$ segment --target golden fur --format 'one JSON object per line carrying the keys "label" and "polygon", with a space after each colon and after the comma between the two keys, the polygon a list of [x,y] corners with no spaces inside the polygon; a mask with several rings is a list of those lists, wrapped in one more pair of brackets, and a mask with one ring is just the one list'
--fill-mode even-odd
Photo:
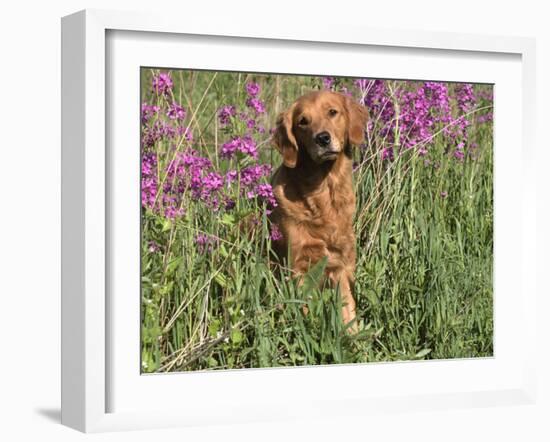
{"label": "golden fur", "polygon": [[[326,276],[332,287],[339,286],[344,305],[342,313],[345,324],[356,319],[353,291],[356,253],[355,238],[352,224],[355,208],[355,198],[352,181],[352,158],[351,145],[362,143],[368,115],[366,109],[344,95],[327,91],[317,91],[300,97],[289,109],[278,116],[273,142],[282,155],[283,163],[273,175],[272,183],[278,206],[271,215],[271,220],[278,225],[284,238],[274,244],[280,257],[290,256],[290,266],[298,277],[307,272],[308,268],[327,255]],[[350,328],[356,332],[356,322]]]}

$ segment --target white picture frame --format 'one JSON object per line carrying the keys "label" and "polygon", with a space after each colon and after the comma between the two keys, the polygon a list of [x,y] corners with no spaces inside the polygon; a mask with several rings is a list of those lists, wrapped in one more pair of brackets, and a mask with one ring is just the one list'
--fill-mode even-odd
{"label": "white picture frame", "polygon": [[[532,39],[407,31],[394,31],[336,26],[328,30],[313,26],[250,25],[236,29],[231,24],[200,17],[185,23],[174,17],[139,13],[86,10],[63,18],[62,25],[62,423],[85,432],[258,421],[327,416],[338,414],[359,415],[381,410],[390,411],[533,403],[536,394],[534,344],[536,307],[535,266],[535,190],[534,155],[535,45]],[[171,402],[161,409],[113,407],[109,398],[121,376],[113,376],[113,321],[119,320],[111,312],[109,246],[118,230],[109,225],[113,221],[109,179],[112,159],[107,148],[112,134],[107,132],[106,121],[113,117],[108,107],[111,76],[108,65],[118,53],[110,50],[108,35],[114,33],[135,33],[159,40],[203,37],[230,38],[251,44],[262,41],[274,45],[336,45],[342,49],[373,47],[380,51],[398,48],[403,56],[409,51],[426,50],[435,58],[450,54],[467,54],[480,63],[492,54],[515,57],[520,71],[520,119],[515,127],[507,127],[521,144],[521,186],[516,190],[521,209],[516,219],[520,232],[513,249],[495,247],[495,254],[517,252],[507,263],[520,266],[519,275],[508,275],[519,290],[515,328],[521,328],[524,344],[513,367],[499,364],[498,351],[492,360],[476,365],[468,361],[450,366],[449,372],[467,371],[464,384],[452,391],[436,383],[425,395],[400,385],[393,391],[379,391],[374,395],[361,389],[354,395],[339,395],[338,390],[329,388],[305,406],[291,401],[284,410],[275,399],[273,406],[258,406],[253,393],[231,398],[232,406],[207,413],[207,406],[177,407]],[[392,372],[402,380],[404,376],[429,378],[440,370],[446,370],[444,360],[422,363],[357,365],[341,367],[323,367],[315,372],[309,369],[255,370],[217,372],[214,377],[191,377],[186,374],[139,377],[139,365],[128,376],[137,379],[147,378],[149,394],[164,394],[181,375],[201,389],[227,388],[240,382],[238,387],[256,391],[269,380],[284,377],[285,382],[306,384],[313,373],[323,373],[325,379],[343,375],[352,379],[368,370],[372,373]],[[495,369],[511,368],[498,382],[484,388],[483,376],[491,377]],[[512,338],[514,331],[501,322],[502,335]],[[495,308],[496,323],[506,309]],[[138,387],[129,383],[124,393]],[[126,355],[117,353],[118,361]],[[476,369],[480,375],[476,384]]]}

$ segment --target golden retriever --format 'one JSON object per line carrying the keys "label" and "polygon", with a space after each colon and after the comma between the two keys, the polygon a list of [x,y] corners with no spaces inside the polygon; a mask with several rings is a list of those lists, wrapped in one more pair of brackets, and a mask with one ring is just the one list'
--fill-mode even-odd
{"label": "golden retriever", "polygon": [[[332,287],[339,287],[343,302],[343,323],[348,324],[356,318],[355,301],[353,296],[356,250],[355,237],[352,223],[355,210],[355,198],[352,180],[352,145],[363,143],[368,114],[366,109],[348,97],[338,93],[327,91],[315,91],[302,96],[285,111],[278,116],[272,141],[283,157],[283,163],[275,172],[272,179],[273,191],[278,203],[270,218],[279,227],[283,238],[273,244],[280,258],[289,255],[291,267],[297,277],[306,273],[308,269],[324,256],[328,257],[325,273],[327,280]],[[357,325],[355,321],[350,327],[351,332],[357,332]]]}

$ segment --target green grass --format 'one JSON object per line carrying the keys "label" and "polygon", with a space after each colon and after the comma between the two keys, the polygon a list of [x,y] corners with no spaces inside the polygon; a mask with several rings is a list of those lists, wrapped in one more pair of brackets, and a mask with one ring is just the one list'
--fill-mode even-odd
{"label": "green grass", "polygon": [[[263,213],[262,203],[241,197],[232,216],[216,213],[194,198],[185,197],[186,215],[171,221],[150,210],[142,210],[142,343],[142,372],[312,365],[341,363],[492,356],[493,350],[493,308],[492,285],[493,237],[493,145],[491,124],[478,125],[473,118],[469,136],[479,145],[475,157],[459,162],[448,151],[448,142],[443,133],[436,136],[427,156],[420,157],[411,150],[390,163],[380,161],[379,149],[384,140],[374,137],[362,150],[355,149],[359,168],[353,173],[358,205],[354,223],[357,237],[357,263],[355,292],[360,332],[351,336],[342,325],[340,297],[330,289],[317,290],[315,282],[323,263],[310,270],[311,283],[298,288],[289,271],[272,258],[268,222],[263,215],[254,229],[242,228],[250,214]],[[244,105],[244,83],[252,79],[261,84],[267,112],[259,121],[268,129],[273,126],[276,114],[306,91],[320,87],[321,80],[313,77],[248,75],[228,73],[173,71],[174,96],[187,110],[186,124],[193,128],[193,147],[224,172],[230,166],[216,154],[220,145],[230,137],[218,125],[216,111],[222,104]],[[282,160],[270,145],[268,132],[258,139],[261,161],[278,166]],[[142,69],[142,101],[163,103],[151,93],[151,69]],[[159,176],[171,157],[170,142],[161,141],[154,146],[159,156]],[[210,251],[199,250],[194,238],[202,231],[220,238]],[[307,299],[309,313],[304,315],[301,308]],[[151,250],[150,243],[158,244],[159,250]]]}

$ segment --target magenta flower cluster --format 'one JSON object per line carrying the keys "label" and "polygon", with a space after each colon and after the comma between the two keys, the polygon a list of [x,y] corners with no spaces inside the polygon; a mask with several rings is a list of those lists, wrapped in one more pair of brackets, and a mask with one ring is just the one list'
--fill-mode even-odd
{"label": "magenta flower cluster", "polygon": [[[230,133],[235,131],[235,124],[242,121],[250,133],[265,134],[265,128],[258,122],[258,118],[266,114],[265,102],[260,97],[261,88],[259,84],[254,82],[245,83],[245,90],[246,96],[244,109],[237,113],[236,105],[224,105],[218,109],[218,120],[221,127]],[[232,150],[231,145],[227,149]]]}
{"label": "magenta flower cluster", "polygon": [[[354,83],[359,92],[360,100],[369,110],[371,118],[368,124],[367,136],[371,141],[376,140],[382,144],[377,146],[382,160],[393,160],[395,155],[414,148],[419,155],[426,155],[438,134],[443,134],[448,144],[447,149],[459,160],[463,160],[467,151],[471,150],[472,144],[469,139],[469,129],[472,119],[469,114],[479,105],[472,84],[457,84],[453,86],[438,82],[422,82],[417,87],[405,86],[403,82],[400,87],[390,87],[390,82],[381,80],[358,79]],[[488,114],[478,117],[478,123],[490,121],[491,116]],[[487,96],[486,99],[492,101],[492,96]]]}
{"label": "magenta flower cluster", "polygon": [[183,139],[187,142],[192,142],[192,134],[191,129],[182,124],[186,117],[186,112],[182,105],[176,102],[172,97],[173,82],[169,73],[160,73],[152,78],[152,90],[155,96],[161,97],[156,104],[141,103],[141,117],[142,129],[141,144],[144,151],[151,149],[159,142],[164,140],[174,143],[178,142]]}
{"label": "magenta flower cluster", "polygon": [[170,73],[160,73],[153,77],[152,84],[152,89],[155,94],[160,95],[167,95],[171,94],[173,83]]}
{"label": "magenta flower cluster", "polygon": [[257,147],[255,141],[250,135],[247,135],[243,137],[234,137],[229,141],[223,144],[220,152],[220,156],[224,158],[231,158],[237,152],[247,155],[257,160],[258,154]]}
{"label": "magenta flower cluster", "polygon": [[335,86],[335,79],[332,77],[323,77],[322,80],[323,85],[324,89],[333,90]]}
{"label": "magenta flower cluster", "polygon": [[195,236],[195,242],[197,249],[199,253],[204,253],[211,252],[215,245],[219,244],[219,239],[212,235],[201,233]]}
{"label": "magenta flower cluster", "polygon": [[185,109],[182,106],[175,102],[173,102],[169,107],[167,111],[167,116],[172,120],[184,120],[186,115]]}
{"label": "magenta flower cluster", "polygon": [[249,97],[257,97],[259,94],[261,89],[258,83],[250,82],[245,85],[245,89]]}
{"label": "magenta flower cluster", "polygon": [[188,142],[192,141],[193,137],[190,128],[177,124],[175,125],[163,119],[159,119],[148,125],[142,125],[142,135],[141,140],[142,148],[147,149],[152,148],[157,143],[163,140],[175,142],[183,138]]}
{"label": "magenta flower cluster", "polygon": [[231,105],[227,105],[221,107],[218,112],[218,117],[221,127],[225,127],[229,125],[231,122],[231,118],[235,116],[236,114],[236,110],[235,106]]}
{"label": "magenta flower cluster", "polygon": [[253,97],[251,97],[247,99],[246,103],[248,107],[254,111],[257,116],[266,112],[264,103],[260,99]]}
{"label": "magenta flower cluster", "polygon": [[155,105],[150,105],[146,103],[143,103],[141,109],[141,121],[143,125],[147,124],[150,120],[158,114],[160,110],[160,107]]}
{"label": "magenta flower cluster", "polygon": [[[186,123],[187,110],[174,100],[172,92],[173,84],[170,74],[161,72],[152,77],[152,90],[157,101],[153,104],[143,103],[141,109],[142,134],[141,197],[143,207],[167,218],[183,217],[189,204],[202,204],[214,212],[234,210],[238,198],[259,201],[264,210],[269,212],[277,204],[268,180],[271,173],[271,165],[258,162],[258,148],[256,137],[265,132],[257,119],[266,109],[260,97],[261,87],[256,83],[250,82],[245,85],[246,96],[241,111],[233,104],[223,106],[217,111],[220,125],[227,135],[227,139],[220,144],[218,154],[221,161],[214,166],[213,162],[194,148],[192,134]],[[213,243],[208,236],[198,235],[195,241],[201,250],[209,250]]]}

